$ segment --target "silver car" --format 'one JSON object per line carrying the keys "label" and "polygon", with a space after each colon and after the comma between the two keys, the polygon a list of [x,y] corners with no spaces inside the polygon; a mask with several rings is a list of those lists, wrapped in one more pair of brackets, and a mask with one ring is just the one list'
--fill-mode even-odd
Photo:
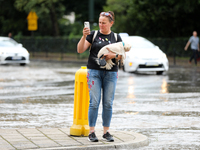
{"label": "silver car", "polygon": [[16,41],[8,37],[0,37],[0,64],[11,64],[15,63],[19,64],[23,66],[29,63],[29,52],[22,46],[23,45],[16,42]]}

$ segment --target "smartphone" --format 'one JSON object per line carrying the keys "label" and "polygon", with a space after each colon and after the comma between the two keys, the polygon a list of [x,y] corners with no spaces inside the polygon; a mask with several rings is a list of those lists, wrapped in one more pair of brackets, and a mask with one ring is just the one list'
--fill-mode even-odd
{"label": "smartphone", "polygon": [[84,22],[84,27],[86,27],[90,29],[90,23],[87,21]]}

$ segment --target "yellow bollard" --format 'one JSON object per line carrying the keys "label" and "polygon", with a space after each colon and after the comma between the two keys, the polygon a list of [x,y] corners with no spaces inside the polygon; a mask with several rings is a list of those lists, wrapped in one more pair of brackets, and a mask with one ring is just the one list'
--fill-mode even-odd
{"label": "yellow bollard", "polygon": [[78,70],[75,75],[75,81],[74,98],[74,111],[73,124],[70,128],[70,135],[79,136],[88,136],[89,132],[88,117],[89,99],[89,92],[87,82],[87,68],[82,66],[81,69]]}

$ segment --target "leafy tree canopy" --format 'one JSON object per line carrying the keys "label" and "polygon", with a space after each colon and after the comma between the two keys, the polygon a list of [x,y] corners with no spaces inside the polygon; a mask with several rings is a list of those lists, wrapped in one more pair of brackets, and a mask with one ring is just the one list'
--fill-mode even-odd
{"label": "leafy tree canopy", "polygon": [[116,15],[116,24],[114,30],[121,32],[126,32],[132,35],[141,35],[147,37],[176,37],[192,35],[191,34],[193,30],[198,30],[200,22],[198,18],[198,14],[200,14],[200,0],[155,0],[107,0],[107,6],[104,7],[104,10],[113,10]]}
{"label": "leafy tree canopy", "polygon": [[[39,17],[38,22],[38,29],[35,33],[35,35],[44,36],[82,35],[83,21],[89,20],[89,2],[93,1],[94,5],[93,22],[90,24],[97,23],[96,30],[98,27],[98,20],[100,11],[114,11],[116,20],[112,30],[116,32],[126,32],[132,35],[140,35],[146,37],[179,37],[191,35],[192,31],[195,30],[200,33],[199,29],[200,21],[198,18],[198,14],[200,14],[200,0],[85,0],[87,1],[79,0],[6,0],[0,0],[0,35],[7,36],[8,32],[12,32],[14,34],[30,35],[30,33],[27,29],[27,22],[26,17],[30,11],[35,11]],[[76,16],[76,22],[73,24],[66,24],[67,20],[63,18],[63,15],[67,15],[71,12],[75,12]]]}

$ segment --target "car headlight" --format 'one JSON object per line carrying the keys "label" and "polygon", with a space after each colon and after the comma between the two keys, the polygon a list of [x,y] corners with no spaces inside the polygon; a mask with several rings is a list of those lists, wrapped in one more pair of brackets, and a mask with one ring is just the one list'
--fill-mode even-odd
{"label": "car headlight", "polygon": [[30,53],[26,50],[24,50],[23,54],[28,54]]}
{"label": "car headlight", "polygon": [[132,61],[131,63],[130,61],[128,65],[131,67],[133,65]]}
{"label": "car headlight", "polygon": [[166,54],[164,52],[162,55],[162,58],[167,58]]}

